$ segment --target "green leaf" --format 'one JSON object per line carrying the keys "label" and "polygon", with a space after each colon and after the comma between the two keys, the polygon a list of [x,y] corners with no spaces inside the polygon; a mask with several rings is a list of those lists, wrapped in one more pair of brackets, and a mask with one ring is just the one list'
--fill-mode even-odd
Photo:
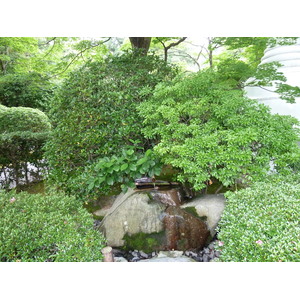
{"label": "green leaf", "polygon": [[114,165],[113,170],[117,172],[120,170],[120,166],[118,165]]}
{"label": "green leaf", "polygon": [[147,161],[147,159],[148,158],[144,157],[138,160],[136,165],[138,166],[141,165]]}
{"label": "green leaf", "polygon": [[128,167],[128,163],[126,163],[121,166],[121,171],[123,171],[127,169]]}
{"label": "green leaf", "polygon": [[149,157],[153,152],[151,149],[149,149],[145,152],[145,156]]}
{"label": "green leaf", "polygon": [[137,169],[136,165],[130,165],[130,170],[132,171],[136,171]]}
{"label": "green leaf", "polygon": [[108,177],[107,180],[107,184],[109,185],[113,185],[114,183],[114,178],[112,177]]}
{"label": "green leaf", "polygon": [[130,156],[134,153],[134,150],[132,149],[130,149],[125,152]]}
{"label": "green leaf", "polygon": [[93,182],[91,182],[88,186],[88,190],[91,191],[94,187],[95,183]]}

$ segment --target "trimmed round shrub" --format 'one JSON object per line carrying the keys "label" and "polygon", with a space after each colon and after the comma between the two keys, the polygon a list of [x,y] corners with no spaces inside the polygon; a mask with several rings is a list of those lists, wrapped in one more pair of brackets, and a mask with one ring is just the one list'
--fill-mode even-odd
{"label": "trimmed round shrub", "polygon": [[22,178],[22,168],[27,172],[27,164],[29,161],[32,165],[39,166],[43,166],[42,160],[44,151],[43,152],[43,147],[47,139],[48,139],[51,128],[50,122],[47,116],[40,110],[26,107],[6,107],[0,104],[0,165],[7,168],[8,167],[13,168],[15,174],[9,174],[14,177],[17,185],[18,185],[20,176]]}
{"label": "trimmed round shrub", "polygon": [[299,180],[293,183],[289,182],[285,182],[281,179],[268,182],[255,183],[253,186],[237,192],[228,192],[224,195],[227,197],[226,206],[219,224],[219,229],[218,238],[221,242],[218,247],[221,253],[220,260],[226,262],[295,262],[300,261],[300,187]]}
{"label": "trimmed round shrub", "polygon": [[118,57],[110,57],[103,62],[90,62],[83,66],[79,70],[72,72],[56,95],[55,100],[51,103],[50,118],[53,125],[53,130],[51,138],[46,147],[47,149],[46,155],[50,165],[52,178],[66,191],[72,192],[72,185],[75,178],[84,174],[86,167],[106,157],[111,158],[114,154],[119,158],[122,154],[122,149],[128,150],[133,145],[141,153],[152,147],[151,142],[141,134],[142,120],[137,111],[137,105],[149,97],[158,83],[174,76],[174,69],[154,55],[140,56],[133,53],[127,53]]}
{"label": "trimmed round shrub", "polygon": [[45,195],[39,194],[31,194],[24,192],[16,194],[15,192],[4,193],[0,191],[0,261],[45,262],[61,262],[102,261],[101,249],[105,246],[105,240],[101,233],[97,231],[93,228],[93,220],[91,216],[74,197],[70,197],[66,196],[62,193],[52,191]]}

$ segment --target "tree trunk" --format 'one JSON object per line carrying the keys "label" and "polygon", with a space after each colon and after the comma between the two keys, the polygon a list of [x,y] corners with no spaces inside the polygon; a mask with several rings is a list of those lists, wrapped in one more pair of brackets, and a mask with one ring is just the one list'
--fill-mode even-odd
{"label": "tree trunk", "polygon": [[141,49],[143,55],[147,55],[147,53],[149,49],[151,41],[151,37],[129,37],[131,44],[133,49]]}

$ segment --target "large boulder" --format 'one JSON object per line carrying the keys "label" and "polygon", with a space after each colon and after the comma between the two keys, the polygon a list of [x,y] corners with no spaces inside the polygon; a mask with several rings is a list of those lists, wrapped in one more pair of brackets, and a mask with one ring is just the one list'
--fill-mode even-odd
{"label": "large boulder", "polygon": [[198,218],[178,207],[173,206],[169,206],[165,211],[164,222],[166,233],[167,243],[167,249],[172,250],[176,249],[180,250],[195,249],[202,249],[205,245],[210,233],[208,229],[206,224]]}
{"label": "large boulder", "polygon": [[216,232],[215,230],[225,207],[225,202],[226,200],[223,194],[208,194],[197,198],[185,204],[181,205],[181,209],[182,208],[189,211],[190,208],[194,208],[195,212],[199,217],[203,217],[206,219],[205,222],[209,229],[212,236],[214,236]]}
{"label": "large boulder", "polygon": [[115,247],[124,247],[128,249],[136,249],[148,252],[162,250],[178,250],[199,249],[203,248],[209,235],[207,225],[199,218],[187,212],[180,208],[181,200],[177,190],[161,193],[156,190],[148,190],[142,191],[129,189],[127,193],[119,195],[112,206],[108,211],[101,223],[99,228],[104,234],[107,240],[108,245]]}
{"label": "large boulder", "polygon": [[115,247],[119,247],[124,246],[125,243],[124,236],[131,236],[140,233],[144,233],[148,234],[156,232],[161,232],[163,229],[163,225],[162,218],[165,207],[165,205],[157,201],[152,200],[148,193],[138,192],[130,189],[124,194],[120,194],[115,201],[113,205],[109,210],[102,221],[100,227],[100,229],[106,237],[108,245]]}

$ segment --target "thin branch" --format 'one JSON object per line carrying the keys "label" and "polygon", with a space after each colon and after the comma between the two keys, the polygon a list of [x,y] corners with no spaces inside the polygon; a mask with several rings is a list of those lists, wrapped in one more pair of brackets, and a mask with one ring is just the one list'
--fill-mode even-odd
{"label": "thin branch", "polygon": [[163,45],[164,49],[164,56],[165,54],[164,60],[167,61],[167,57],[168,51],[170,48],[178,45],[183,42],[183,41],[187,39],[187,37],[183,37],[176,42],[172,43],[167,46],[165,44],[162,40],[159,39],[161,38],[157,38],[159,42]]}
{"label": "thin branch", "polygon": [[54,37],[44,43],[40,43],[39,46],[42,46],[47,45],[53,41],[54,41],[58,38],[56,37]]}
{"label": "thin branch", "polygon": [[245,85],[242,87],[258,87],[269,92],[277,93],[276,92],[276,91],[271,90],[259,85]]}
{"label": "thin branch", "polygon": [[51,78],[55,77],[55,76],[63,74],[70,66],[74,61],[86,51],[93,48],[97,47],[107,42],[112,38],[110,36],[108,39],[99,43],[95,45],[93,45],[82,50],[75,55],[72,60],[71,60],[63,71],[50,77]]}
{"label": "thin branch", "polygon": [[184,37],[180,39],[176,42],[172,43],[165,48],[168,50],[172,47],[176,46],[183,42],[183,41],[187,39],[187,37]]}

